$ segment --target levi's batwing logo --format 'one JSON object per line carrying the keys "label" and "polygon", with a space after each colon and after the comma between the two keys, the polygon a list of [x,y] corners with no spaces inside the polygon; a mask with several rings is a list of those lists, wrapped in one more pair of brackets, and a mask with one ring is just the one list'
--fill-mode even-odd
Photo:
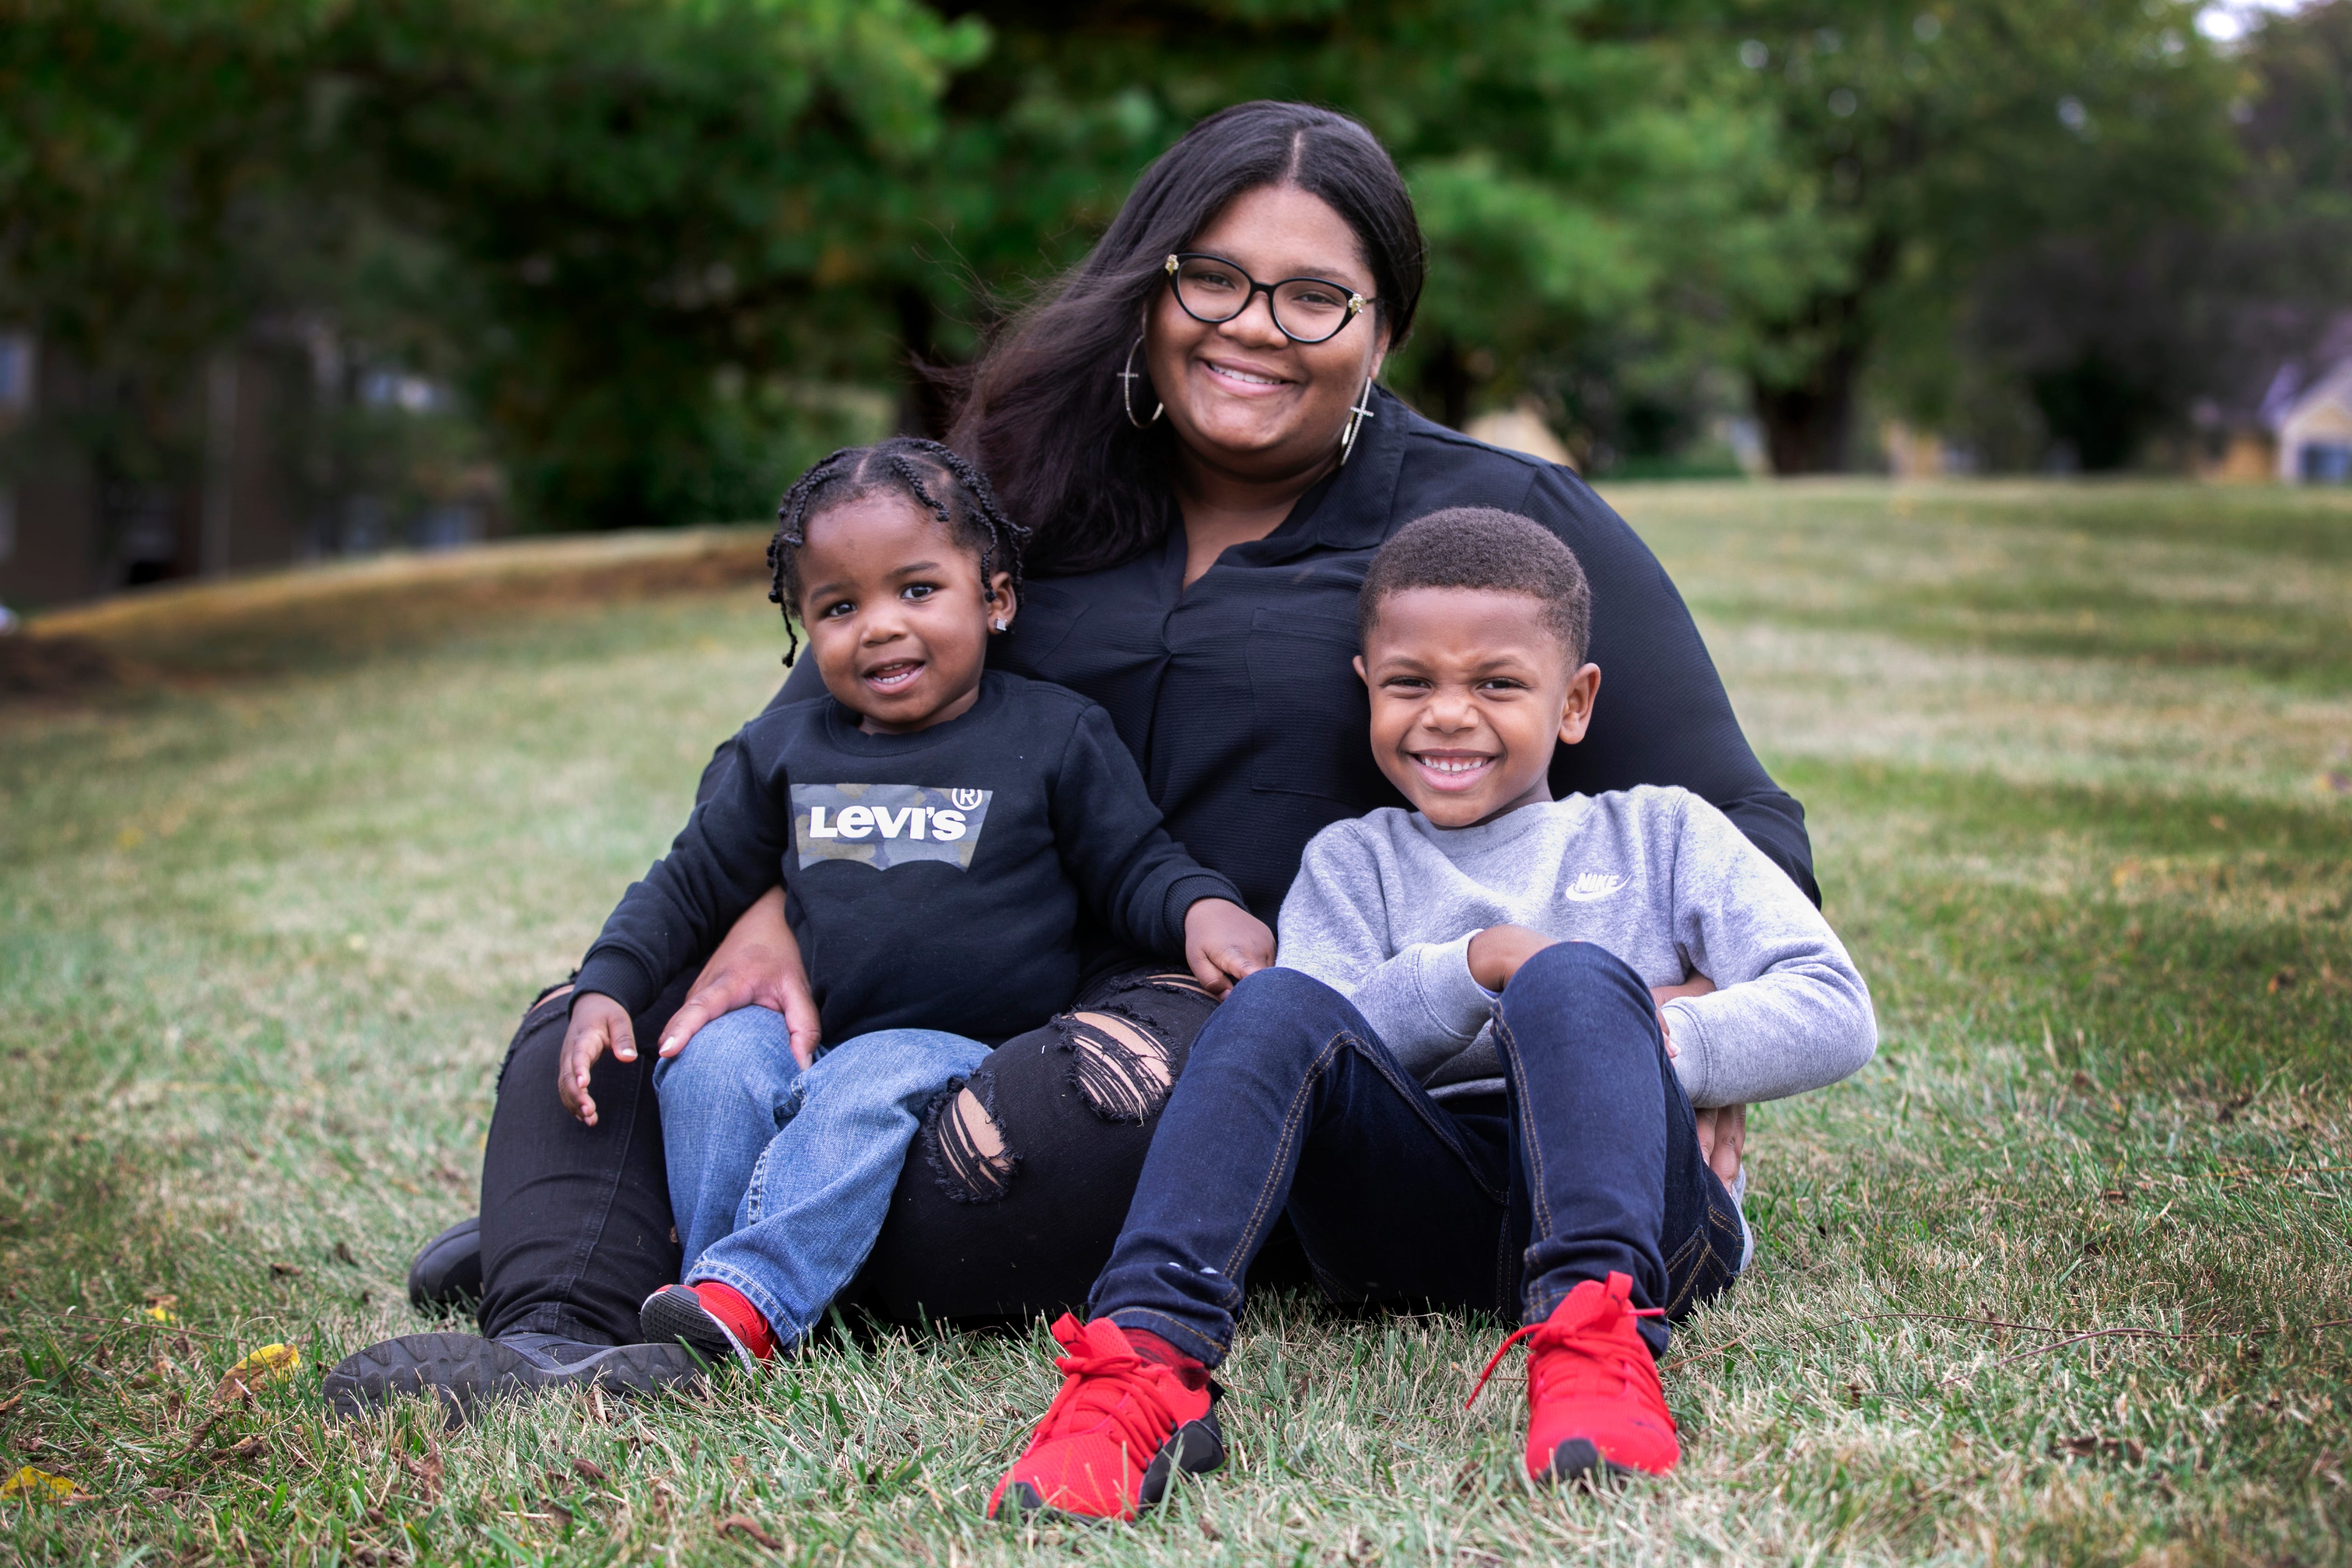
{"label": "levi's batwing logo", "polygon": [[1627,887],[1629,879],[1622,875],[1586,871],[1578,874],[1561,891],[1571,901],[1595,901],[1608,897]]}
{"label": "levi's batwing logo", "polygon": [[825,860],[848,860],[882,869],[919,860],[943,861],[969,870],[992,794],[992,790],[946,789],[901,784],[836,784],[792,785],[794,827],[800,868],[806,868]]}

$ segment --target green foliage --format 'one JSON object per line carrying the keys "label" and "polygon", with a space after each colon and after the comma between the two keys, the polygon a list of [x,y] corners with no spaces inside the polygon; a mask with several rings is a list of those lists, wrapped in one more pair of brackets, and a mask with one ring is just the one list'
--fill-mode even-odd
{"label": "green foliage", "polygon": [[2219,58],[2196,32],[2192,0],[1143,0],[1076,7],[886,0],[0,1],[0,304],[98,374],[78,439],[123,471],[191,464],[194,366],[228,340],[318,341],[455,384],[529,522],[602,527],[751,513],[824,446],[941,416],[908,362],[968,360],[991,323],[1089,245],[1141,166],[1203,113],[1247,97],[1304,97],[1360,114],[1395,153],[1414,190],[1431,246],[1432,289],[1391,379],[1444,420],[1529,395],[1602,442],[1662,458],[1696,431],[1694,410],[1734,405],[1724,371],[1744,379],[1784,468],[1837,465],[1860,385],[1920,420],[1948,419],[1969,378],[2042,387],[2045,411],[2124,412],[2117,444],[2181,399],[2132,355],[1974,346],[1959,329],[2003,268],[2054,247],[2126,257],[2166,226],[2220,224],[2241,164],[2230,105],[2242,99],[2265,219],[2326,278],[2352,215],[2341,167],[2343,0],[2263,29],[2252,63]]}
{"label": "green foliage", "polygon": [[2144,242],[2159,226],[2215,216],[2240,165],[2225,109],[2239,76],[2200,36],[2189,0],[2095,0],[2056,7],[2023,0],[1979,0],[1968,5],[1853,0],[1828,5],[1756,0],[1740,7],[1717,54],[1718,89],[1768,116],[1779,140],[1769,202],[1786,208],[1760,253],[1726,279],[1725,296],[1739,331],[1735,354],[1752,383],[1777,466],[1784,471],[1842,467],[1856,379],[1882,342],[1895,350],[1881,374],[1908,411],[1931,420],[1947,416],[1954,319],[1974,284],[2024,247],[2072,238],[2116,251]]}

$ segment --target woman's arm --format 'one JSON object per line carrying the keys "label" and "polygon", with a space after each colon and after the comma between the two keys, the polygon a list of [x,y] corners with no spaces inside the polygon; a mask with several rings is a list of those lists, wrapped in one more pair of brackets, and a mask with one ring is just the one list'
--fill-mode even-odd
{"label": "woman's arm", "polygon": [[793,935],[785,918],[783,889],[777,886],[755,902],[739,919],[701,971],[687,1000],[661,1031],[660,1055],[675,1056],[705,1024],[739,1008],[756,1005],[782,1014],[786,1021],[793,1055],[803,1068],[812,1064],[822,1037],[819,1016]]}
{"label": "woman's arm", "polygon": [[1645,784],[1685,787],[1718,808],[1817,905],[1820,901],[1802,806],[1775,784],[1748,742],[1695,622],[1666,573],[1637,534],[1570,470],[1548,464],[1533,474],[1520,510],[1561,537],[1576,552],[1592,587],[1591,658],[1604,669],[1604,688],[1584,742],[1559,750],[1550,773],[1555,793],[1597,793]]}

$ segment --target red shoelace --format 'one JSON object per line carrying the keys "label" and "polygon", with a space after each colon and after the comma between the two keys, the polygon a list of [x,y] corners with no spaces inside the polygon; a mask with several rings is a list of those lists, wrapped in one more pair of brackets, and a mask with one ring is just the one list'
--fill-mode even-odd
{"label": "red shoelace", "polygon": [[[1464,1405],[1466,1410],[1472,1405],[1507,1352],[1523,1340],[1551,1331],[1537,1347],[1538,1352],[1556,1348],[1581,1352],[1569,1357],[1542,1357],[1530,1366],[1535,1384],[1530,1397],[1537,1402],[1580,1394],[1611,1395],[1625,1382],[1637,1380],[1628,1369],[1639,1370],[1622,1343],[1605,1332],[1582,1332],[1599,1321],[1599,1313],[1576,1325],[1554,1328],[1550,1319],[1527,1325],[1507,1338],[1486,1364]],[[1620,1310],[1631,1317],[1664,1317],[1663,1308],[1636,1309],[1622,1307]]]}

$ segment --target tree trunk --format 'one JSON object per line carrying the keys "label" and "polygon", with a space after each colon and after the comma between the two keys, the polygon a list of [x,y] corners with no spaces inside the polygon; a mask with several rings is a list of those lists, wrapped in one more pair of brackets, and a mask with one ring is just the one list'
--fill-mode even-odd
{"label": "tree trunk", "polygon": [[1794,377],[1750,373],[1757,416],[1764,429],[1767,451],[1776,475],[1843,471],[1846,468],[1855,383],[1870,344],[1869,302],[1893,273],[1898,249],[1893,237],[1883,234],[1868,238],[1856,258],[1854,276],[1843,292],[1815,294],[1793,318],[1765,329],[1806,346],[1803,352],[1775,354],[1783,364],[1798,359],[1805,367]]}
{"label": "tree trunk", "polygon": [[1759,376],[1752,384],[1754,402],[1772,469],[1778,475],[1839,472],[1844,470],[1852,421],[1853,388],[1861,358],[1857,346],[1843,342],[1816,360],[1801,383],[1769,385]]}

